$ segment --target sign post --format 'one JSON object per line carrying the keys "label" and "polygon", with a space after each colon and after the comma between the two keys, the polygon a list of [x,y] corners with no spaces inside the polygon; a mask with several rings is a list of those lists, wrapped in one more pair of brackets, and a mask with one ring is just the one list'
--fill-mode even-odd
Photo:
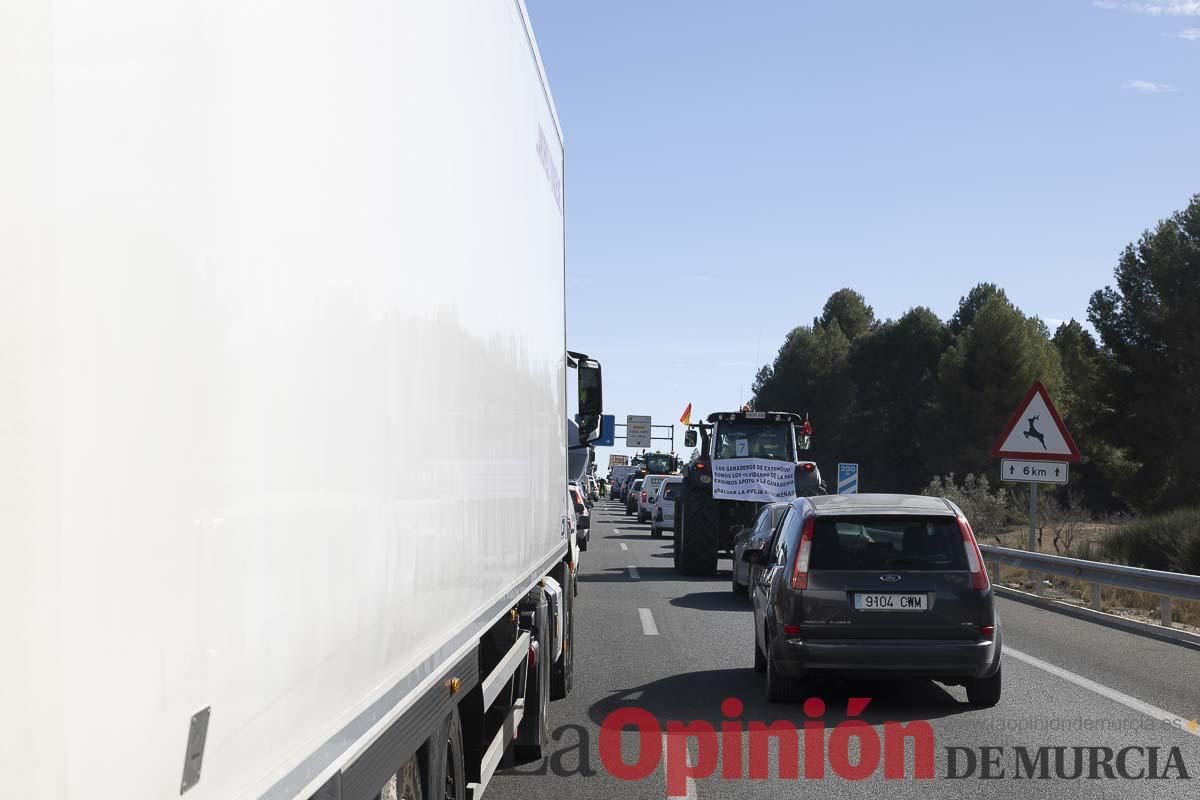
{"label": "sign post", "polygon": [[[1037,500],[1039,483],[1066,485],[1069,479],[1069,463],[1079,463],[1080,453],[1041,382],[1035,382],[1014,412],[992,448],[992,457],[1001,459],[1000,476],[1002,481],[1029,483],[1029,520],[1028,551],[1037,551]],[[1042,594],[1040,574],[1031,571],[1035,594]]]}
{"label": "sign post", "polygon": [[[1031,552],[1036,552],[1037,507],[1038,489],[1038,482],[1030,482],[1029,487],[1029,528],[1027,549]],[[1040,582],[1035,584],[1035,593],[1041,594]]]}

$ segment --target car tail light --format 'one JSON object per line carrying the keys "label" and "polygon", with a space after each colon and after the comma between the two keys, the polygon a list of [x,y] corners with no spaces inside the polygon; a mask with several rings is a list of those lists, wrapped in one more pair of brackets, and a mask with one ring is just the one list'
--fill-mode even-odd
{"label": "car tail light", "polygon": [[643,491],[641,494],[641,500],[642,502],[646,502],[647,498],[647,492]]}
{"label": "car tail light", "polygon": [[815,468],[815,463],[807,462],[800,465],[801,470],[805,472],[812,472]]}
{"label": "car tail light", "polygon": [[803,590],[807,588],[810,557],[811,557],[812,542],[815,528],[815,517],[810,515],[804,523],[793,574],[790,585],[793,590]]}
{"label": "car tail light", "polygon": [[796,625],[784,625],[783,629],[784,635],[789,636],[796,636],[800,634],[801,630],[800,626]]}
{"label": "car tail light", "polygon": [[990,581],[983,562],[982,556],[972,530],[967,520],[960,516],[957,521],[960,529],[965,553],[971,578],[971,588],[977,590],[985,590],[990,588]]}
{"label": "car tail light", "polygon": [[980,626],[980,633],[982,638],[987,639],[993,639],[995,632],[995,625],[986,625],[984,626]]}
{"label": "car tail light", "polygon": [[696,469],[701,470],[705,469],[706,466],[704,462],[697,462],[695,465]]}

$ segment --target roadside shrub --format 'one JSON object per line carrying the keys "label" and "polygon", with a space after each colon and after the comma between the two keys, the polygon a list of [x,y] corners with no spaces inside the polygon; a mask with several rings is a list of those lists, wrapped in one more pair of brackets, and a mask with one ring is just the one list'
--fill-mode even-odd
{"label": "roadside shrub", "polygon": [[1082,539],[1091,521],[1091,516],[1083,506],[1083,497],[1081,493],[1068,490],[1060,497],[1058,492],[1046,492],[1039,495],[1038,502],[1038,526],[1037,541],[1041,546],[1043,533],[1049,533],[1054,552],[1059,555],[1070,555],[1078,549],[1076,543],[1077,539]]}
{"label": "roadside shrub", "polygon": [[1200,575],[1200,508],[1185,508],[1159,515],[1140,517],[1110,534],[1103,544],[1102,552],[1106,560],[1146,568]]}
{"label": "roadside shrub", "polygon": [[1005,531],[1010,503],[1009,494],[1002,488],[992,490],[985,475],[968,474],[961,484],[956,484],[955,477],[953,473],[946,476],[935,477],[921,494],[945,498],[959,506],[966,516],[978,538],[991,536],[998,542],[1002,541],[999,535]]}

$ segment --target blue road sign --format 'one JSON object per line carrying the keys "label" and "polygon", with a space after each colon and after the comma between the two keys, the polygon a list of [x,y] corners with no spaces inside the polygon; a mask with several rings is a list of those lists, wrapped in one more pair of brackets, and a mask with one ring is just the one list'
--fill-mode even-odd
{"label": "blue road sign", "polygon": [[[591,442],[589,446],[596,447],[612,447],[615,443],[615,415],[602,415],[600,429],[599,437]],[[579,425],[579,415],[575,414],[575,423]]]}
{"label": "blue road sign", "polygon": [[599,446],[609,447],[614,446],[615,440],[615,415],[601,415],[601,432],[600,436],[592,445]]}
{"label": "blue road sign", "polygon": [[859,469],[858,464],[838,463],[838,481],[837,494],[854,494],[858,493],[858,477]]}

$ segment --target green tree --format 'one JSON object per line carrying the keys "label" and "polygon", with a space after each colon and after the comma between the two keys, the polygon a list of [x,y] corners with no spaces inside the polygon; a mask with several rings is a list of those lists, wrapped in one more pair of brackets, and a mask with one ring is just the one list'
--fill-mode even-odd
{"label": "green tree", "polygon": [[[1111,512],[1128,508],[1116,499],[1114,477],[1123,474],[1128,465],[1121,451],[1109,445],[1097,427],[1097,421],[1103,417],[1104,411],[1099,395],[1102,360],[1099,346],[1090,332],[1074,319],[1060,325],[1053,338],[1064,371],[1064,385],[1059,403],[1070,411],[1064,414],[1065,422],[1083,455],[1083,463],[1072,469],[1071,482],[1077,492],[1081,492],[1088,509],[1099,512]],[[1060,493],[1060,499],[1070,495]]]}
{"label": "green tree", "polygon": [[790,332],[772,365],[760,369],[755,381],[754,404],[758,410],[789,411],[810,416],[815,429],[812,449],[808,456],[821,463],[837,453],[853,399],[854,387],[847,368],[850,343],[835,319],[827,325],[801,326]]}
{"label": "green tree", "polygon": [[1128,457],[1128,469],[1116,479],[1124,497],[1145,510],[1194,504],[1200,495],[1200,195],[1195,195],[1186,209],[1163,221],[1123,251],[1115,271],[1116,285],[1094,293],[1089,304],[1089,319],[1099,333],[1102,346],[1100,376],[1095,394],[1098,404],[1097,428],[1108,442]]}
{"label": "green tree", "polygon": [[1078,322],[1073,319],[1061,324],[1054,334],[1053,342],[1060,355],[1065,381],[1063,396],[1064,405],[1070,407],[1077,418],[1088,416],[1086,406],[1093,401],[1100,364],[1099,348],[1092,334]]}
{"label": "green tree", "polygon": [[858,462],[872,490],[903,492],[915,492],[925,486],[934,466],[932,458],[937,451],[937,438],[927,435],[939,429],[938,364],[951,339],[947,327],[931,309],[920,307],[909,310],[897,320],[885,322],[867,335],[855,340],[850,356],[850,373],[855,389],[855,404],[844,440],[846,452],[839,458]]}
{"label": "green tree", "polygon": [[931,436],[942,436],[941,468],[935,472],[983,473],[994,467],[990,447],[1016,405],[1034,381],[1041,381],[1055,399],[1062,398],[1063,372],[1058,352],[1046,336],[1044,324],[1021,313],[998,291],[971,313],[961,306],[956,319],[972,318],[940,360],[939,371],[944,417],[942,429],[926,431]]}
{"label": "green tree", "polygon": [[814,328],[829,328],[835,321],[847,339],[852,341],[870,331],[875,324],[876,320],[873,308],[867,304],[865,299],[860,293],[848,288],[843,288],[831,295],[824,305],[822,315],[814,321]]}
{"label": "green tree", "polygon": [[1004,291],[994,284],[985,282],[978,284],[969,291],[967,295],[961,298],[958,308],[948,324],[952,335],[959,336],[971,325],[980,309],[990,300],[998,297],[1007,303],[1007,297]]}

